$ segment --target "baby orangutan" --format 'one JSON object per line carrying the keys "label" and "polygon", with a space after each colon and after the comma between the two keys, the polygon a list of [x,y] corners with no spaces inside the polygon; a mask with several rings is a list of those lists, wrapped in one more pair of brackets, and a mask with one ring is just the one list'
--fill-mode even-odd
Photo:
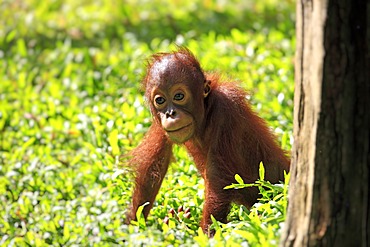
{"label": "baby orangutan", "polygon": [[212,222],[211,215],[218,221],[226,222],[231,203],[235,202],[250,207],[255,203],[258,197],[258,188],[252,187],[239,190],[225,190],[224,187],[235,182],[235,174],[239,174],[246,183],[254,183],[259,177],[259,165],[262,160],[265,167],[265,179],[273,184],[284,180],[284,171],[289,172],[290,161],[283,150],[278,145],[275,137],[271,132],[265,122],[252,111],[246,99],[246,92],[232,82],[221,82],[217,75],[205,75],[199,63],[193,54],[187,48],[180,48],[176,51],[169,53],[161,53],[153,55],[149,63],[143,83],[146,99],[148,100],[153,118],[153,123],[140,145],[133,150],[130,163],[136,170],[135,186],[133,197],[132,207],[127,216],[127,221],[136,220],[136,212],[139,206],[149,202],[142,212],[147,217],[166,173],[172,156],[172,145],[177,144],[183,144],[192,157],[199,171],[205,182],[205,200],[201,225],[202,229],[207,233]]}

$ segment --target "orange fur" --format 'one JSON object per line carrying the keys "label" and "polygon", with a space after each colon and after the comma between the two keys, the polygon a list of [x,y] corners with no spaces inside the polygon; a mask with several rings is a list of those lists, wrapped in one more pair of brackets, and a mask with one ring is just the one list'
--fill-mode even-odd
{"label": "orange fur", "polygon": [[[133,158],[131,164],[137,166],[136,186],[134,191],[132,208],[128,216],[128,221],[135,219],[135,213],[138,207],[146,202],[151,203],[144,209],[144,216],[147,217],[154,200],[170,162],[173,144],[162,127],[150,98],[150,91],[154,80],[153,73],[161,75],[159,84],[163,86],[175,78],[182,78],[190,73],[191,81],[184,82],[192,91],[193,102],[202,104],[183,109],[193,115],[197,128],[191,139],[187,140],[184,144],[195,163],[205,181],[205,200],[201,225],[204,231],[208,231],[212,215],[219,221],[225,222],[232,201],[250,207],[258,199],[258,191],[255,187],[239,190],[223,190],[224,187],[233,183],[235,174],[239,174],[246,183],[253,183],[258,179],[260,161],[264,164],[266,173],[265,179],[273,183],[284,179],[284,171],[289,171],[290,161],[286,154],[279,146],[264,120],[259,117],[251,109],[246,99],[246,93],[237,84],[230,82],[221,82],[217,75],[209,75],[205,76],[197,60],[187,49],[182,48],[172,53],[162,53],[154,55],[148,65],[147,74],[143,81],[147,97],[154,119],[152,126],[143,141],[133,152]],[[167,75],[152,70],[154,65],[164,59],[168,59]],[[202,98],[202,89],[204,81],[210,81],[211,90],[206,98]]]}

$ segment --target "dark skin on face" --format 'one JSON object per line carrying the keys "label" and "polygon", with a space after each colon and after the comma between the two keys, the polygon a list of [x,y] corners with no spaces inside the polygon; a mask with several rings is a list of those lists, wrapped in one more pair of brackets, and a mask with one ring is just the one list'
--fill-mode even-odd
{"label": "dark skin on face", "polygon": [[290,161],[285,152],[280,148],[265,122],[252,111],[246,99],[246,93],[233,82],[221,82],[217,75],[205,75],[198,61],[190,51],[181,47],[178,51],[170,53],[161,53],[153,55],[149,63],[143,83],[146,90],[145,95],[148,100],[153,117],[153,123],[140,145],[132,151],[130,163],[136,170],[135,186],[132,205],[127,217],[126,221],[136,220],[136,212],[139,206],[149,202],[142,212],[147,217],[166,173],[172,156],[172,144],[184,144],[205,181],[205,200],[201,225],[202,229],[210,235],[211,215],[221,222],[226,222],[231,203],[236,202],[249,207],[255,203],[258,197],[258,190],[252,187],[240,190],[223,190],[224,187],[235,182],[234,175],[239,174],[246,183],[254,183],[258,178],[258,172],[260,161],[264,163],[266,173],[265,179],[273,183],[284,180],[284,171],[289,172]]}

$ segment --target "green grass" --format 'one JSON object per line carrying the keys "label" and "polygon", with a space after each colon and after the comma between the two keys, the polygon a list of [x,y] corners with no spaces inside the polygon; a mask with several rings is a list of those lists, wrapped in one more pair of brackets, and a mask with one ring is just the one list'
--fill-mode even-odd
{"label": "green grass", "polygon": [[[147,223],[139,219],[137,225],[123,225],[124,215],[130,202],[133,184],[132,174],[121,165],[119,157],[134,148],[140,141],[152,121],[139,86],[145,68],[145,59],[154,52],[174,50],[176,44],[187,46],[199,59],[205,70],[219,72],[225,76],[238,80],[246,90],[250,91],[253,108],[265,119],[276,133],[285,149],[290,149],[292,130],[294,30],[294,1],[227,1],[223,6],[222,1],[130,1],[122,2],[104,0],[90,1],[61,0],[49,1],[17,1],[5,0],[0,3],[0,246],[15,246],[75,245],[82,246],[140,245],[163,246],[171,245],[228,246],[239,244],[254,246],[276,246],[285,214],[286,198],[281,186],[273,186],[264,199],[250,210],[234,205],[228,224],[215,223],[216,235],[210,240],[198,229],[202,209],[204,185],[192,161],[181,147],[175,147],[175,159],[167,175]],[[190,216],[176,210],[181,206],[190,211]],[[162,222],[168,217],[168,225]],[[176,212],[172,217],[171,208]]]}

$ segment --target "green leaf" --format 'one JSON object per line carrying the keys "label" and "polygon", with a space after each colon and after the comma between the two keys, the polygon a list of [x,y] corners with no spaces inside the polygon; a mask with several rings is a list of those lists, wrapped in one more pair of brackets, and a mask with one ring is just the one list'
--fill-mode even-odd
{"label": "green leaf", "polygon": [[136,213],[136,216],[138,224],[141,229],[145,229],[146,227],[146,223],[145,218],[142,212],[143,212],[144,207],[150,204],[151,203],[147,202],[142,205],[140,206],[139,207]]}
{"label": "green leaf", "polygon": [[64,224],[63,233],[63,239],[64,241],[68,241],[70,238],[70,230],[69,228],[70,224],[69,222],[65,222]]}
{"label": "green leaf", "polygon": [[10,31],[6,37],[6,42],[9,43],[14,39],[17,34],[17,30],[15,29],[14,29]]}
{"label": "green leaf", "polygon": [[261,160],[259,168],[259,172],[260,180],[263,181],[264,181],[265,175],[265,169],[262,161]]}
{"label": "green leaf", "polygon": [[236,174],[235,176],[235,180],[239,183],[238,184],[244,185],[244,181],[243,180],[240,176],[241,175]]}
{"label": "green leaf", "polygon": [[24,57],[27,56],[27,49],[26,44],[24,39],[18,39],[17,44],[17,50],[20,55]]}
{"label": "green leaf", "polygon": [[112,149],[113,156],[114,155],[118,155],[120,152],[118,144],[118,131],[119,130],[115,129],[111,131],[109,135],[109,143]]}
{"label": "green leaf", "polygon": [[219,222],[215,219],[213,215],[211,215],[212,224],[213,226],[216,231],[221,229]]}

